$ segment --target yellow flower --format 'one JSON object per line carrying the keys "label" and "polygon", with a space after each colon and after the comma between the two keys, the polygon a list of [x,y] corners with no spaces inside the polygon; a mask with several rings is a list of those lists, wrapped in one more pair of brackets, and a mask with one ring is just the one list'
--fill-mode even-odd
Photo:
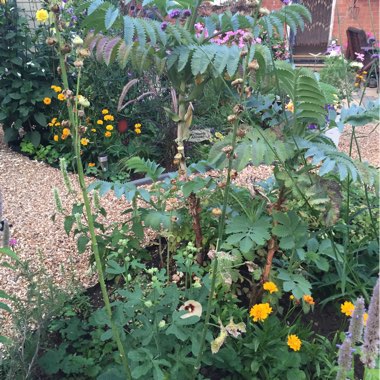
{"label": "yellow flower", "polygon": [[290,300],[294,300],[295,296],[294,298],[294,295],[290,295],[289,298]]}
{"label": "yellow flower", "polygon": [[359,87],[359,83],[355,83],[354,85],[355,87]]}
{"label": "yellow flower", "polygon": [[106,128],[107,131],[111,131],[115,128],[111,125],[107,125]]}
{"label": "yellow flower", "polygon": [[97,120],[97,124],[99,125],[103,125],[104,121],[103,123],[103,120],[99,120],[101,119]]}
{"label": "yellow flower", "polygon": [[57,122],[57,118],[56,117],[52,119],[51,122],[53,125]]}
{"label": "yellow flower", "polygon": [[252,317],[254,322],[261,321],[263,321],[268,318],[269,314],[272,313],[272,309],[269,304],[270,303],[260,303],[262,304],[257,304],[253,306],[250,310],[250,316]]}
{"label": "yellow flower", "polygon": [[104,109],[101,111],[103,115],[105,115],[109,113],[109,110],[108,109]]}
{"label": "yellow flower", "polygon": [[95,130],[97,129],[93,128],[92,127],[91,132],[95,132],[94,133],[97,131]]}
{"label": "yellow flower", "polygon": [[271,294],[278,291],[278,289],[275,283],[271,282],[265,282],[263,285],[264,290],[266,290],[270,292],[270,294]]}
{"label": "yellow flower", "polygon": [[137,134],[141,134],[141,130],[137,128],[135,130],[136,135]]}
{"label": "yellow flower", "polygon": [[59,99],[57,100],[64,101],[65,99],[65,98],[64,94],[60,93],[59,93],[57,97]]}
{"label": "yellow flower", "polygon": [[70,135],[70,129],[69,128],[65,128],[62,130],[62,134],[67,137],[68,136]]}
{"label": "yellow flower", "polygon": [[299,351],[301,347],[302,343],[300,339],[299,339],[297,335],[293,334],[291,335],[289,335],[287,341],[287,345],[294,351]]}
{"label": "yellow flower", "polygon": [[114,116],[110,115],[106,115],[105,117],[104,115],[104,120],[107,121],[114,121]]}
{"label": "yellow flower", "polygon": [[53,140],[54,138],[55,143],[56,142],[59,140],[59,136],[58,135],[54,135]]}
{"label": "yellow flower", "polygon": [[311,305],[314,305],[315,303],[315,302],[312,296],[310,295],[304,295],[303,298],[305,302]]}
{"label": "yellow flower", "polygon": [[93,167],[97,164],[93,163],[89,163],[88,165],[89,167]]}
{"label": "yellow flower", "polygon": [[286,105],[285,109],[286,107],[286,111],[287,110],[291,112],[294,112],[294,105],[292,101],[291,101]]}
{"label": "yellow flower", "polygon": [[352,302],[346,301],[341,305],[341,312],[346,315],[346,316],[351,317],[353,312],[355,308],[354,304]]}
{"label": "yellow flower", "polygon": [[43,100],[44,104],[46,105],[50,105],[51,103],[51,98],[47,97],[46,96]]}
{"label": "yellow flower", "polygon": [[48,12],[44,9],[41,9],[36,12],[36,17],[37,21],[42,22],[43,22],[47,21],[49,16]]}
{"label": "yellow flower", "polygon": [[222,133],[218,132],[216,132],[215,135],[216,138],[222,140],[224,137]]}
{"label": "yellow flower", "polygon": [[53,125],[56,126],[60,126],[62,124],[59,122],[57,122]]}
{"label": "yellow flower", "polygon": [[62,88],[59,86],[52,85],[51,88],[54,92],[58,93],[62,91]]}
{"label": "yellow flower", "polygon": [[104,136],[108,138],[111,137],[112,133],[108,131],[106,132],[105,132]]}
{"label": "yellow flower", "polygon": [[141,129],[141,124],[140,123],[136,123],[134,126],[135,129]]}
{"label": "yellow flower", "polygon": [[366,326],[368,317],[368,313],[364,313],[363,318],[363,322],[364,326]]}
{"label": "yellow flower", "polygon": [[69,135],[62,134],[61,137],[62,140],[65,140],[68,136]]}
{"label": "yellow flower", "polygon": [[87,146],[89,142],[89,139],[85,138],[82,138],[80,141],[80,142],[83,146]]}

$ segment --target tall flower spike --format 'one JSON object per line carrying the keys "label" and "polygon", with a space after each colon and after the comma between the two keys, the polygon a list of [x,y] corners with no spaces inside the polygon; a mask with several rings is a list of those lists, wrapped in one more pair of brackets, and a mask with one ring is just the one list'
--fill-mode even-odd
{"label": "tall flower spike", "polygon": [[56,207],[58,212],[63,213],[63,208],[60,196],[57,188],[54,188],[53,191],[55,203]]}
{"label": "tall flower spike", "polygon": [[351,347],[352,343],[350,338],[347,337],[344,341],[339,350],[338,364],[339,368],[336,380],[346,380],[346,376],[348,371],[351,369],[352,363],[352,352]]}
{"label": "tall flower spike", "polygon": [[365,366],[371,368],[375,367],[376,358],[379,352],[380,337],[379,324],[379,319],[380,317],[379,312],[380,302],[379,304],[380,290],[380,284],[378,279],[373,291],[372,297],[369,305],[368,316],[366,327],[364,333],[364,343],[362,348],[363,354],[361,359]]}
{"label": "tall flower spike", "polygon": [[74,192],[70,179],[68,175],[67,168],[67,164],[65,159],[61,157],[60,162],[60,170],[61,170],[65,186],[66,186],[67,190],[69,193],[70,194],[74,193]]}
{"label": "tall flower spike", "polygon": [[349,333],[353,344],[359,343],[361,341],[363,332],[363,324],[364,318],[363,318],[365,311],[365,303],[363,298],[359,297],[355,303],[355,308],[353,312],[349,327]]}

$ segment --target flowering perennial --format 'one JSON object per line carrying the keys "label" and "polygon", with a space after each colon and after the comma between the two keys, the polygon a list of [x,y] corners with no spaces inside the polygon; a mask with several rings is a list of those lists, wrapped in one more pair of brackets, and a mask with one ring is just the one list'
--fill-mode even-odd
{"label": "flowering perennial", "polygon": [[278,291],[278,289],[275,283],[271,282],[265,282],[263,285],[264,290],[269,291],[271,294]]}
{"label": "flowering perennial", "polygon": [[290,335],[289,334],[287,341],[287,345],[294,351],[299,351],[301,347],[302,343],[298,336],[294,334]]}
{"label": "flowering perennial", "polygon": [[269,304],[270,303],[260,303],[262,304],[257,304],[253,306],[250,310],[250,316],[252,317],[254,322],[263,321],[268,318],[269,314],[271,314],[273,310],[272,309]]}

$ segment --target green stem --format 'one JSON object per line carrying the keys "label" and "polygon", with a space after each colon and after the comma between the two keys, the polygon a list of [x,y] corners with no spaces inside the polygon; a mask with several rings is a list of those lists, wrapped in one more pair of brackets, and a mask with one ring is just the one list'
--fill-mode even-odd
{"label": "green stem", "polygon": [[[126,354],[122,343],[118,327],[115,324],[112,317],[112,310],[105,282],[100,254],[98,246],[91,206],[87,191],[82,161],[80,155],[80,143],[77,119],[77,98],[76,96],[75,109],[75,113],[68,99],[68,110],[73,138],[73,144],[76,158],[78,179],[82,194],[89,230],[91,241],[92,250],[94,255],[103,299],[106,311],[110,321],[113,337],[118,349],[128,380],[132,380],[132,377]],[[65,91],[69,89],[68,79],[64,57],[60,51],[59,56],[61,71],[61,76]],[[58,46],[62,47],[62,40],[58,26],[57,29]],[[79,72],[76,91],[78,96],[80,80],[80,72]]]}

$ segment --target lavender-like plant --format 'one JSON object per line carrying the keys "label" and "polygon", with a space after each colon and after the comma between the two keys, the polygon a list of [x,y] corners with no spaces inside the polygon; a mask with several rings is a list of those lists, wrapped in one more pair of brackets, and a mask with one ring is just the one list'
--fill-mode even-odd
{"label": "lavender-like plant", "polygon": [[349,335],[351,339],[353,345],[360,342],[362,338],[364,324],[363,326],[363,319],[365,311],[365,303],[363,298],[359,297],[355,303],[355,308],[353,312],[349,327]]}
{"label": "lavender-like plant", "polygon": [[346,380],[346,376],[348,371],[350,371],[352,364],[352,342],[350,337],[346,337],[346,338],[342,344],[339,349],[339,353],[338,362],[339,370],[337,375],[336,380]]}
{"label": "lavender-like plant", "polygon": [[379,300],[380,294],[380,283],[378,279],[373,291],[372,297],[369,306],[367,324],[364,333],[364,342],[362,350],[363,354],[361,359],[365,366],[369,368],[374,368],[375,366],[376,358],[379,353],[380,340],[379,319],[380,318],[379,311],[380,304]]}

